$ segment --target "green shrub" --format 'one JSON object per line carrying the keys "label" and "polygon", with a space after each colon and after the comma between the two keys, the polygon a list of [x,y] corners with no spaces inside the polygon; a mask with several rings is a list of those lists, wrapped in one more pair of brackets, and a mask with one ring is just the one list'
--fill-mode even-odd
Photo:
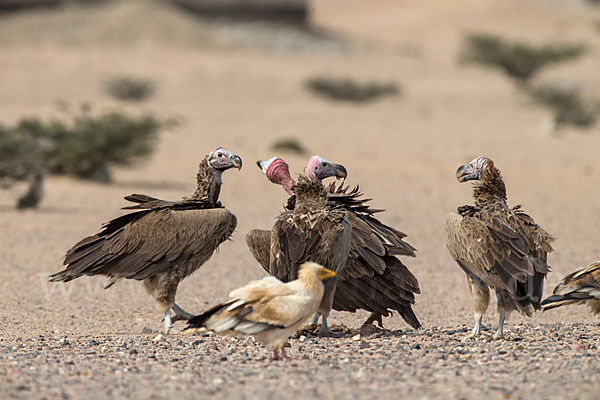
{"label": "green shrub", "polygon": [[391,83],[379,84],[381,83],[360,83],[348,78],[335,78],[318,77],[308,79],[305,84],[308,89],[318,95],[334,100],[356,102],[362,102],[371,101],[383,96],[399,94],[399,89],[395,84]]}
{"label": "green shrub", "polygon": [[114,112],[101,114],[97,116],[83,110],[69,122],[57,119],[45,122],[37,118],[29,118],[21,120],[14,128],[3,128],[0,140],[0,177],[23,179],[37,172],[72,175],[79,178],[103,181],[107,182],[111,179],[109,167],[113,165],[128,165],[148,155],[152,152],[158,133],[161,128],[171,125],[170,121],[161,121],[151,116],[133,117]]}
{"label": "green shrub", "polygon": [[585,50],[584,45],[562,44],[551,44],[539,46],[533,46],[518,42],[510,42],[493,35],[485,34],[468,34],[465,40],[465,46],[461,57],[462,61],[502,70],[511,77],[525,83],[544,67],[548,65],[574,59],[582,55]]}
{"label": "green shrub", "polygon": [[155,88],[155,84],[151,81],[147,79],[123,76],[112,78],[106,81],[105,84],[106,91],[112,96],[117,99],[127,101],[142,101],[148,99],[154,92]]}
{"label": "green shrub", "polygon": [[530,92],[533,99],[551,109],[554,121],[557,125],[568,124],[580,127],[589,127],[595,123],[596,115],[598,108],[591,105],[583,99],[579,91],[572,88],[568,88],[552,85],[546,85],[535,88]]}

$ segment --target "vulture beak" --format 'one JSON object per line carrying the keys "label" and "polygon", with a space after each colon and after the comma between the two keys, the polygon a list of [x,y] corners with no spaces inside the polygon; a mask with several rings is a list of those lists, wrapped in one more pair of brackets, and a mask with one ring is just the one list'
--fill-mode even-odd
{"label": "vulture beak", "polygon": [[340,164],[336,164],[334,168],[335,173],[335,177],[338,179],[347,177],[347,171],[344,166]]}
{"label": "vulture beak", "polygon": [[229,159],[231,159],[233,167],[238,168],[238,170],[241,170],[242,166],[242,159],[238,155],[234,155]]}
{"label": "vulture beak", "polygon": [[470,180],[474,180],[478,179],[476,174],[468,164],[467,165],[463,165],[458,168],[456,172],[456,177],[458,181],[462,183],[463,182]]}
{"label": "vulture beak", "polygon": [[318,273],[318,278],[321,280],[336,276],[336,273],[333,271],[326,268],[322,268]]}
{"label": "vulture beak", "polygon": [[258,160],[257,159],[256,164],[258,167],[258,168],[262,170],[263,168],[263,163],[264,165],[265,161]]}

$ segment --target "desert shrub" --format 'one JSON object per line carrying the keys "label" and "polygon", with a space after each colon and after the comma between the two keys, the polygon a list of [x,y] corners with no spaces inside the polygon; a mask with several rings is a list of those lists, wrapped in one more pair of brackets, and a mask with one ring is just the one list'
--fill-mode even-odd
{"label": "desert shrub", "polygon": [[116,99],[128,101],[142,101],[147,99],[155,92],[155,85],[151,80],[126,76],[121,76],[108,79],[105,83],[105,88],[108,93]]}
{"label": "desert shrub", "polygon": [[543,85],[531,90],[531,95],[533,99],[551,109],[554,121],[557,125],[566,124],[574,125],[580,127],[587,127],[594,124],[598,110],[598,106],[594,106],[584,100],[577,89],[558,86],[556,85]]}
{"label": "desert shrub", "polygon": [[166,127],[173,122],[159,120],[152,116],[133,117],[115,112],[106,113],[95,116],[91,112],[82,111],[70,121],[55,119],[45,122],[37,118],[22,119],[14,128],[3,128],[0,137],[0,177],[21,180],[37,172],[72,175],[79,178],[103,181],[107,182],[111,179],[109,167],[113,165],[128,165],[150,154],[153,150],[156,139],[161,128]]}
{"label": "desert shrub", "polygon": [[387,83],[383,84],[371,82],[367,83],[360,83],[348,78],[338,78],[316,77],[307,80],[305,84],[308,89],[318,95],[334,100],[356,102],[362,102],[371,101],[383,96],[399,94],[399,88],[393,83]]}
{"label": "desert shrub", "polygon": [[486,34],[469,34],[466,38],[463,52],[461,56],[462,61],[502,70],[511,77],[524,84],[545,66],[576,58],[583,54],[585,47],[579,44],[550,44],[539,46],[534,46],[519,42],[506,41],[494,35]]}
{"label": "desert shrub", "polygon": [[285,138],[275,141],[271,146],[274,151],[281,151],[299,154],[306,154],[307,150],[300,141],[294,138]]}

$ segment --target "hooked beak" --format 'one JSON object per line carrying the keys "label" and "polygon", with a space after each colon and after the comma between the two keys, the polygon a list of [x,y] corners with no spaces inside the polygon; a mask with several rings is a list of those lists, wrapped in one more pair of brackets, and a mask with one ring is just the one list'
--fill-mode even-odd
{"label": "hooked beak", "polygon": [[259,160],[255,162],[257,163],[256,164],[259,168],[260,169],[264,171],[264,168],[266,161],[263,161]]}
{"label": "hooked beak", "polygon": [[232,163],[233,167],[238,168],[238,170],[241,170],[242,166],[242,160],[239,156],[235,155],[234,156],[230,158]]}
{"label": "hooked beak", "polygon": [[322,280],[332,277],[336,276],[336,273],[333,271],[326,268],[324,268],[319,271],[319,279]]}
{"label": "hooked beak", "polygon": [[456,173],[456,177],[459,182],[464,182],[469,180],[473,180],[477,179],[477,175],[476,174],[469,166],[470,165],[462,165],[457,169]]}
{"label": "hooked beak", "polygon": [[344,166],[340,164],[336,164],[335,167],[335,175],[336,179],[345,178],[347,177],[347,171]]}

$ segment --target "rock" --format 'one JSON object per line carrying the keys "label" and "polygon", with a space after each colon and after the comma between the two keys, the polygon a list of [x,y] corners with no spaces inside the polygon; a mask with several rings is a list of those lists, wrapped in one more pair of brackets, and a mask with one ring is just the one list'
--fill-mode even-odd
{"label": "rock", "polygon": [[364,341],[361,341],[360,344],[360,349],[370,348],[371,346],[368,342]]}
{"label": "rock", "polygon": [[141,333],[144,334],[152,334],[153,332],[153,330],[147,327],[143,327]]}

